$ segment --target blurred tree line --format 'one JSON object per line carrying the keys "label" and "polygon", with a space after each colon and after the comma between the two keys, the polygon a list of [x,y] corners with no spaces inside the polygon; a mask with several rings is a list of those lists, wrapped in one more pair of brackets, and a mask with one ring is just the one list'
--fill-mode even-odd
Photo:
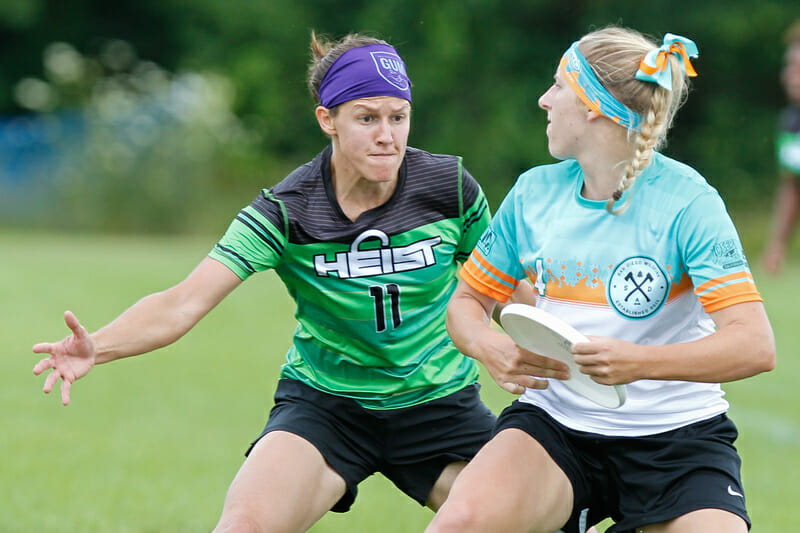
{"label": "blurred tree line", "polygon": [[[69,227],[156,231],[184,230],[210,218],[209,226],[220,230],[236,209],[319,151],[326,141],[313,118],[313,104],[305,85],[310,30],[335,38],[356,30],[387,39],[404,55],[414,86],[414,114],[410,144],[432,151],[464,155],[466,166],[482,184],[495,208],[521,170],[553,160],[547,152],[544,115],[536,101],[551,83],[557,60],[570,43],[592,29],[614,23],[635,28],[660,40],[667,31],[695,39],[701,55],[694,63],[699,73],[688,100],[678,117],[665,152],[698,168],[732,205],[769,206],[775,180],[774,141],[777,113],[785,101],[778,81],[783,52],[782,31],[800,15],[798,0],[729,0],[632,2],[625,0],[385,0],[381,2],[330,0],[114,0],[3,0],[0,4],[0,116],[25,117],[33,112],[20,103],[47,85],[58,84],[56,97],[38,115],[86,108],[125,109],[139,118],[96,127],[94,153],[61,182],[57,214],[36,219]],[[170,94],[189,91],[197,108],[216,107],[218,113],[185,131],[186,113],[148,137],[139,135],[138,151],[121,155],[128,163],[120,164],[107,140],[135,123],[134,132],[150,131],[139,110],[153,123],[176,112],[154,112],[155,88],[141,81],[156,77]],[[43,53],[55,44],[96,69],[78,79],[47,80],[43,73]],[[123,97],[109,97],[108,86],[123,87]]]}

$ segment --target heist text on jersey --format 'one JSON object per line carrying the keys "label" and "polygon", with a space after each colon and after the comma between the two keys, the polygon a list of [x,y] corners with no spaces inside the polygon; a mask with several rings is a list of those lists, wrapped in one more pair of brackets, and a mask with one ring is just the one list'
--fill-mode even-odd
{"label": "heist text on jersey", "polygon": [[[436,261],[433,248],[442,242],[441,237],[433,237],[402,246],[391,247],[389,238],[384,232],[374,229],[370,229],[361,233],[353,242],[349,251],[336,253],[333,261],[328,261],[324,254],[314,255],[314,264],[317,275],[323,277],[330,276],[333,271],[341,278],[350,278],[365,277],[419,269],[434,265]],[[380,244],[378,248],[361,249],[361,244],[370,239],[378,239]]]}

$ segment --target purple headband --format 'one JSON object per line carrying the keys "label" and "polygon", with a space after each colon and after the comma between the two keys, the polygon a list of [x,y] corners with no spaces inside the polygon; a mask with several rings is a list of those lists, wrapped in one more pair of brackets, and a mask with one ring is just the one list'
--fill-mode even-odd
{"label": "purple headband", "polygon": [[345,52],[330,66],[321,83],[319,91],[320,104],[329,109],[345,102],[359,98],[381,96],[392,96],[401,98],[411,102],[411,83],[407,75],[405,64],[397,52],[392,46],[381,44],[373,44],[351,49]]}

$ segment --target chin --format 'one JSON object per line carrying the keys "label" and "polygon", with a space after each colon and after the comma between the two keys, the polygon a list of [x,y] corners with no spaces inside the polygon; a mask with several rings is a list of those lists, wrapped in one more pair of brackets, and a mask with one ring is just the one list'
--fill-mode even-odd
{"label": "chin", "polygon": [[370,181],[379,182],[383,182],[392,181],[398,177],[400,165],[383,166],[380,168],[374,168],[364,174]]}
{"label": "chin", "polygon": [[551,156],[556,159],[560,160],[564,160],[569,158],[569,156],[568,156],[561,151],[551,146],[548,146],[548,150]]}

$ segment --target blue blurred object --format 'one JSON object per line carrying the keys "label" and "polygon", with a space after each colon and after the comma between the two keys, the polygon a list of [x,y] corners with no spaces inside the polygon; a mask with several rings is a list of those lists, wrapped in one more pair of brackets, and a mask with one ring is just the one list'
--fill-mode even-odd
{"label": "blue blurred object", "polygon": [[52,186],[55,180],[64,173],[72,157],[81,145],[86,135],[86,124],[81,112],[72,111],[53,114],[27,114],[0,119],[0,221],[6,222],[21,216],[25,218],[35,217],[38,212],[49,207],[53,199]]}
{"label": "blue blurred object", "polygon": [[14,184],[23,184],[32,179],[56,173],[71,149],[78,145],[85,132],[85,122],[80,112],[64,112],[58,114],[36,115],[23,115],[0,120],[0,181],[3,185]]}

